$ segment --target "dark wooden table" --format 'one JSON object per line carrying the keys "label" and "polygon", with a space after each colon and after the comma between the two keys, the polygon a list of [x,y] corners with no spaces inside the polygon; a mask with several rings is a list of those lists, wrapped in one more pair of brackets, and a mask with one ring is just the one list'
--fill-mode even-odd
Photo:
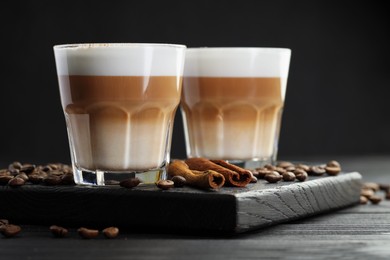
{"label": "dark wooden table", "polygon": [[[34,226],[22,225],[23,233],[13,238],[0,238],[0,260],[18,259],[134,259],[281,259],[390,259],[390,201],[386,200],[377,205],[359,205],[333,212],[315,216],[301,220],[266,228],[248,233],[229,236],[181,234],[135,233],[130,232],[122,233],[116,239],[108,240],[102,237],[95,239],[87,240],[79,238],[75,230],[70,230],[72,235],[63,239],[52,238],[47,226]],[[372,181],[386,183],[390,183],[390,156],[357,156],[334,158],[335,157],[303,158],[309,162],[323,162],[333,159],[340,160],[345,171],[359,171],[363,176],[364,181]]]}

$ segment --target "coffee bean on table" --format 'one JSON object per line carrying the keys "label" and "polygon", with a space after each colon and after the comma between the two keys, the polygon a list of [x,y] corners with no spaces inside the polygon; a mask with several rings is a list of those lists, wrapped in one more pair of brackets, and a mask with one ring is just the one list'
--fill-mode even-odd
{"label": "coffee bean on table", "polygon": [[294,176],[295,174],[296,179],[302,182],[306,180],[308,177],[308,175],[306,171],[300,168],[296,169],[294,172]]}
{"label": "coffee bean on table", "polygon": [[367,204],[368,202],[368,201],[367,197],[361,195],[360,198],[360,204]]}
{"label": "coffee bean on table", "polygon": [[378,186],[379,184],[379,189],[386,192],[390,192],[390,184],[384,183],[379,183]]}
{"label": "coffee bean on table", "polygon": [[9,224],[4,224],[0,226],[0,232],[3,236],[8,238],[13,237],[20,233],[21,231],[21,227],[17,225]]}
{"label": "coffee bean on table", "polygon": [[21,172],[23,173],[19,173],[19,174],[14,177],[17,177],[21,178],[25,181],[28,181],[29,178],[25,173]]}
{"label": "coffee bean on table", "polygon": [[271,183],[275,183],[281,181],[283,177],[279,173],[275,171],[270,171],[272,172],[267,173],[264,178],[267,182]]}
{"label": "coffee bean on table", "polygon": [[8,184],[9,181],[15,177],[11,175],[0,175],[0,184]]}
{"label": "coffee bean on table", "polygon": [[20,172],[24,172],[24,173],[28,174],[32,172],[33,172],[36,167],[35,165],[31,164],[23,164],[21,168],[20,167]]}
{"label": "coffee bean on table", "polygon": [[282,176],[284,181],[295,181],[296,177],[294,173],[289,171],[288,171],[282,174]]}
{"label": "coffee bean on table", "polygon": [[364,189],[364,187],[361,191],[361,195],[367,198],[369,198],[375,195],[374,191],[370,189]]}
{"label": "coffee bean on table", "polygon": [[334,160],[329,161],[326,165],[328,167],[334,167],[341,168],[340,163]]}
{"label": "coffee bean on table", "polygon": [[379,204],[377,203],[381,202],[382,198],[376,195],[374,195],[368,198],[368,200],[370,200],[372,204]]}
{"label": "coffee bean on table", "polygon": [[156,182],[156,186],[161,189],[163,190],[167,190],[174,187],[174,182],[170,180],[160,180]]}
{"label": "coffee bean on table", "polygon": [[320,166],[312,166],[310,167],[309,168],[308,173],[311,175],[315,176],[319,176],[323,175],[326,171],[325,168],[324,168]]}
{"label": "coffee bean on table", "polygon": [[8,183],[9,186],[13,187],[17,187],[21,186],[25,184],[25,180],[19,177],[15,177],[11,179],[10,179]]}
{"label": "coffee bean on table", "polygon": [[170,179],[174,182],[174,187],[183,187],[186,183],[186,179],[182,176],[174,176]]}
{"label": "coffee bean on table", "polygon": [[261,178],[261,179],[265,177],[265,175],[272,172],[273,171],[266,168],[257,168],[253,173],[253,175],[257,177],[257,178]]}
{"label": "coffee bean on table", "polygon": [[84,227],[82,227],[77,230],[77,231],[80,236],[84,238],[89,239],[97,237],[99,235],[99,231],[94,229],[88,229]]}
{"label": "coffee bean on table", "polygon": [[296,164],[295,167],[296,168],[302,169],[306,172],[310,171],[310,166],[309,166],[305,164]]}
{"label": "coffee bean on table", "polygon": [[68,235],[68,231],[67,229],[60,226],[55,225],[51,225],[53,226],[49,226],[51,227],[49,228],[52,233],[55,237],[59,237],[60,238],[64,237]]}
{"label": "coffee bean on table", "polygon": [[132,188],[137,186],[141,183],[140,179],[139,179],[135,177],[136,178],[130,178],[120,181],[120,186],[126,188]]}
{"label": "coffee bean on table", "polygon": [[286,161],[282,161],[278,162],[276,166],[278,167],[285,168],[289,167],[294,166],[294,164],[290,162]]}
{"label": "coffee bean on table", "polygon": [[119,233],[119,229],[116,227],[109,227],[104,229],[103,230],[102,232],[103,234],[106,238],[113,238],[117,237]]}
{"label": "coffee bean on table", "polygon": [[341,172],[341,168],[339,167],[331,166],[333,167],[329,166],[327,166],[326,165],[325,170],[328,175],[334,176],[337,175]]}
{"label": "coffee bean on table", "polygon": [[380,185],[376,183],[372,182],[367,182],[363,183],[363,185],[362,189],[370,189],[374,191],[375,192],[379,191],[380,189]]}
{"label": "coffee bean on table", "polygon": [[51,175],[43,179],[44,184],[49,185],[47,186],[52,186],[57,185],[61,183],[61,176]]}

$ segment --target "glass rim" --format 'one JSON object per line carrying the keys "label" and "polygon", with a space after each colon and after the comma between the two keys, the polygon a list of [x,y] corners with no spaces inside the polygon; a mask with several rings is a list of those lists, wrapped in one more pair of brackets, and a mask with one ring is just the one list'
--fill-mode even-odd
{"label": "glass rim", "polygon": [[73,44],[57,44],[52,47],[56,50],[65,49],[85,49],[110,48],[131,47],[168,47],[173,48],[186,49],[187,47],[186,45],[180,44],[158,43],[75,43]]}
{"label": "glass rim", "polygon": [[278,47],[191,47],[187,48],[186,52],[218,52],[227,51],[231,52],[248,51],[255,51],[265,53],[281,53],[279,54],[286,53],[291,53],[291,49],[290,48]]}

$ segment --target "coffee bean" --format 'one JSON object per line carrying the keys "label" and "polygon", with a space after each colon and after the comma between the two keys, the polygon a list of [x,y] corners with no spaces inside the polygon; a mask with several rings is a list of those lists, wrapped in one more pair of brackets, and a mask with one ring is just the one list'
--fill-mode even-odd
{"label": "coffee bean", "polygon": [[254,175],[258,178],[262,179],[264,178],[266,174],[271,173],[272,171],[266,168],[258,168],[254,171],[256,171],[256,175],[254,172]]}
{"label": "coffee bean", "polygon": [[281,175],[287,171],[283,168],[279,167],[275,167],[274,170],[275,171],[279,173]]}
{"label": "coffee bean", "polygon": [[290,167],[286,167],[285,170],[291,172],[295,171],[296,167],[294,166],[288,166]]}
{"label": "coffee bean", "polygon": [[337,167],[332,166],[334,167],[332,167],[329,166],[325,167],[325,170],[327,174],[333,176],[337,175],[341,172],[341,168]]}
{"label": "coffee bean", "polygon": [[138,178],[134,177],[136,178],[130,178],[120,181],[120,186],[126,188],[132,188],[138,186],[141,182]]}
{"label": "coffee bean", "polygon": [[38,184],[43,182],[44,177],[38,174],[30,174],[29,177],[29,182],[30,182],[34,184]]}
{"label": "coffee bean", "polygon": [[2,176],[9,175],[7,176],[11,175],[10,171],[7,169],[0,169],[0,176]]}
{"label": "coffee bean", "polygon": [[103,230],[102,232],[103,234],[106,238],[113,238],[117,237],[119,233],[119,229],[116,227],[109,227],[104,229]]}
{"label": "coffee bean", "polygon": [[22,173],[24,172],[20,173],[14,177],[22,178],[24,181],[28,181],[29,177],[24,173]]}
{"label": "coffee bean", "polygon": [[161,189],[163,190],[167,190],[174,187],[174,182],[170,180],[158,180],[160,181],[156,182],[156,186]]}
{"label": "coffee bean", "polygon": [[281,181],[283,177],[279,173],[275,171],[271,171],[271,172],[266,174],[264,178],[267,182],[271,183],[275,183]]}
{"label": "coffee bean", "polygon": [[55,225],[51,225],[53,226],[49,226],[51,227],[49,228],[51,232],[55,237],[59,237],[60,238],[64,237],[68,235],[68,231],[67,229],[60,226]]}
{"label": "coffee bean", "polygon": [[99,231],[98,230],[83,228],[85,227],[82,227],[77,230],[77,231],[80,236],[84,238],[89,239],[97,237],[99,235]]}
{"label": "coffee bean", "polygon": [[306,180],[308,177],[308,176],[307,172],[302,169],[299,169],[299,168],[295,170],[294,173],[297,180],[302,182]]}
{"label": "coffee bean", "polygon": [[368,202],[368,201],[367,197],[363,196],[360,196],[360,204],[367,204]]}
{"label": "coffee bean", "polygon": [[15,177],[11,179],[10,179],[8,183],[9,186],[13,187],[17,187],[21,186],[25,184],[25,180],[19,177]]}
{"label": "coffee bean", "polygon": [[294,173],[292,172],[286,172],[282,174],[283,180],[286,181],[295,181],[296,177]]}
{"label": "coffee bean", "polygon": [[311,175],[315,176],[319,176],[323,175],[326,171],[322,166],[313,166],[309,167],[309,169],[308,173]]}
{"label": "coffee bean", "polygon": [[0,175],[0,184],[8,184],[9,181],[15,177],[11,175]]}
{"label": "coffee bean", "polygon": [[302,169],[306,172],[310,171],[310,167],[308,165],[304,164],[296,164],[295,167],[301,169]]}
{"label": "coffee bean", "polygon": [[381,184],[377,184],[379,185],[379,189],[386,192],[390,192],[390,184],[380,183]]}
{"label": "coffee bean", "polygon": [[18,169],[19,171],[22,167],[22,164],[20,162],[16,161],[12,163],[8,166],[11,167],[14,169]]}
{"label": "coffee bean", "polygon": [[250,184],[251,183],[257,183],[258,181],[258,180],[255,176],[251,176]]}
{"label": "coffee bean", "polygon": [[182,176],[174,176],[170,179],[174,182],[174,187],[183,187],[186,183],[186,179]]}
{"label": "coffee bean", "polygon": [[360,196],[363,196],[369,199],[371,197],[375,195],[374,191],[370,189],[362,189],[360,194],[362,195]]}
{"label": "coffee bean", "polygon": [[263,168],[273,171],[275,168],[276,167],[270,164],[267,164],[263,166]]}
{"label": "coffee bean", "polygon": [[363,184],[362,189],[370,189],[374,191],[375,192],[376,192],[380,190],[380,185],[376,183],[372,182],[366,182],[364,183]]}
{"label": "coffee bean", "polygon": [[1,226],[0,227],[0,231],[2,235],[8,238],[13,237],[20,233],[21,229],[21,227],[17,225],[9,224],[5,224]]}
{"label": "coffee bean", "polygon": [[371,196],[370,198],[368,198],[371,202],[373,204],[379,204],[381,202],[382,198],[376,195]]}
{"label": "coffee bean", "polygon": [[71,185],[75,184],[74,180],[73,173],[65,173],[67,174],[63,174],[60,178],[61,178],[61,184],[66,185]]}
{"label": "coffee bean", "polygon": [[336,167],[341,169],[340,163],[334,160],[329,161],[326,165],[328,167]]}
{"label": "coffee bean", "polygon": [[9,224],[9,221],[6,219],[0,219],[0,226]]}
{"label": "coffee bean", "polygon": [[278,162],[276,166],[278,167],[285,168],[290,167],[294,167],[294,164],[290,162],[286,161],[282,161]]}
{"label": "coffee bean", "polygon": [[24,172],[24,173],[28,174],[34,171],[34,170],[36,166],[32,164],[23,164],[21,168],[20,167],[20,172]]}

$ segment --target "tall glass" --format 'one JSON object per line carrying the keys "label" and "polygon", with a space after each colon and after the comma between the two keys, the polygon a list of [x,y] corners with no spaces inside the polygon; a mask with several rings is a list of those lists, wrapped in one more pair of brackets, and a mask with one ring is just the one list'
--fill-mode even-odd
{"label": "tall glass", "polygon": [[61,98],[66,121],[75,180],[76,184],[103,185],[131,177],[138,177],[144,183],[153,183],[158,180],[165,177],[165,168],[169,161],[174,116],[180,100],[184,61],[186,47],[182,45],[154,44],[73,44],[54,46],[54,50]]}
{"label": "tall glass", "polygon": [[272,163],[276,160],[277,154],[279,132],[281,124],[281,117],[284,104],[291,50],[283,48],[189,48],[186,55],[181,106],[184,122],[187,157],[205,157],[211,159],[223,159],[249,168],[258,167],[266,163]]}

